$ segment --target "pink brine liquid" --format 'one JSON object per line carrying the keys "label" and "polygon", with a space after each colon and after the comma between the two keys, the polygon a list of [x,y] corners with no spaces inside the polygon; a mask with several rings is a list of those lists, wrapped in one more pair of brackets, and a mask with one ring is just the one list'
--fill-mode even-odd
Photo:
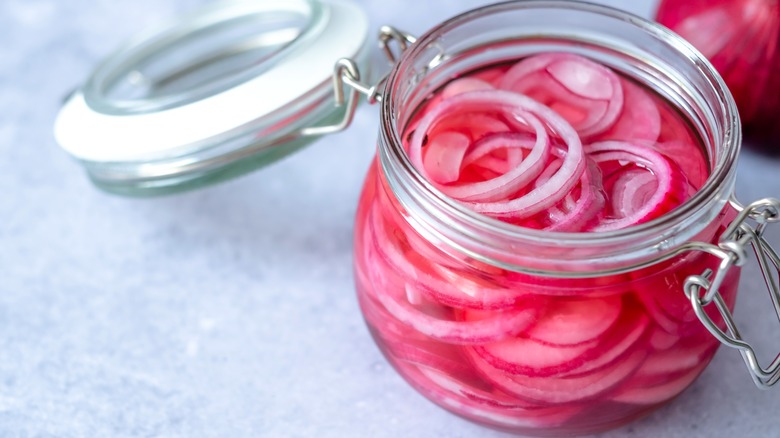
{"label": "pink brine liquid", "polygon": [[[418,391],[441,406],[472,421],[517,433],[552,436],[588,433],[620,426],[645,414],[677,396],[697,378],[714,354],[718,343],[700,324],[682,291],[685,279],[715,265],[707,256],[693,253],[626,274],[576,279],[537,277],[498,268],[469,258],[448,255],[413,230],[375,162],[369,172],[359,206],[356,229],[356,270],[359,301],[369,328],[387,359]],[[551,53],[532,56],[513,63],[493,66],[453,79],[420,107],[403,134],[404,146],[413,165],[436,189],[474,211],[522,227],[561,232],[610,232],[657,219],[682,204],[702,187],[709,174],[709,162],[696,135],[682,115],[656,93],[602,65],[573,54]],[[736,273],[721,291],[730,306],[734,304]],[[716,222],[698,237],[712,242],[723,228]]]}

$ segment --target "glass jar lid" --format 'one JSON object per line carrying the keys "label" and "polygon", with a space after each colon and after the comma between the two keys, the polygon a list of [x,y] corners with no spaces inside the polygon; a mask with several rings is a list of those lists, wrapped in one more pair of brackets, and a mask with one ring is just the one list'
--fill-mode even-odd
{"label": "glass jar lid", "polygon": [[55,122],[55,139],[69,153],[83,163],[89,175],[97,185],[110,191],[134,195],[177,191],[232,177],[263,166],[308,144],[313,136],[300,134],[301,129],[335,120],[343,116],[344,109],[334,104],[332,82],[334,63],[342,56],[365,61],[368,20],[364,12],[354,3],[338,0],[270,0],[262,1],[228,0],[210,5],[181,19],[142,33],[104,60],[80,88],[66,100]]}

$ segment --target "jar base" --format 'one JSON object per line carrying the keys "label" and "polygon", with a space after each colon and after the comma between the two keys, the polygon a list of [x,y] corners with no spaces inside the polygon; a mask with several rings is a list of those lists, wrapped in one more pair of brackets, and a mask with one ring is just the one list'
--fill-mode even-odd
{"label": "jar base", "polygon": [[[387,348],[380,334],[366,321],[367,328],[385,358],[395,371],[422,396],[430,402],[452,414],[468,421],[493,430],[520,436],[544,438],[553,438],[587,436],[619,429],[648,416],[676,399],[679,395],[659,403],[643,406],[625,403],[600,404],[598,411],[591,409],[585,409],[568,416],[556,418],[544,416],[538,419],[514,417],[488,412],[489,407],[483,412],[477,412],[472,408],[473,414],[464,413],[464,406],[453,399],[437,394],[431,394],[431,389],[421,383],[409,373],[409,367],[399,365],[396,358]],[[599,412],[603,413],[604,421],[599,423]],[[531,423],[538,420],[540,425],[535,426]],[[516,426],[508,424],[516,422]]]}

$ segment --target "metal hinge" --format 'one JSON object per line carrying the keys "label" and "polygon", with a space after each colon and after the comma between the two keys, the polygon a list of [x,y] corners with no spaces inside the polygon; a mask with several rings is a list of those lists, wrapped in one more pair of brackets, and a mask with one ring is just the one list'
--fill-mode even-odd
{"label": "metal hinge", "polygon": [[[300,130],[300,135],[307,136],[317,136],[339,132],[351,125],[358,104],[359,93],[365,95],[370,105],[382,100],[382,95],[379,90],[383,87],[389,73],[384,75],[375,85],[369,85],[362,80],[358,64],[351,58],[342,58],[335,63],[333,77],[333,83],[335,103],[338,107],[345,106],[343,118],[335,124],[324,126],[307,127]],[[409,46],[416,41],[415,37],[390,26],[383,26],[380,30],[378,39],[380,47],[391,64],[396,64],[398,57],[391,46],[394,41],[398,46],[399,54],[407,50]]]}
{"label": "metal hinge", "polygon": [[[739,350],[754,382],[759,388],[766,389],[777,383],[780,378],[780,355],[779,353],[768,367],[762,367],[758,360],[754,347],[743,339],[735,323],[734,318],[719,291],[726,276],[732,268],[744,265],[748,258],[748,248],[752,247],[757,259],[773,304],[774,310],[780,321],[780,286],[777,281],[780,270],[780,257],[763,236],[769,223],[780,222],[780,200],[768,198],[754,202],[745,208],[733,199],[731,204],[740,212],[737,217],[722,235],[717,246],[708,245],[695,248],[719,257],[721,261],[717,273],[708,270],[701,274],[688,277],[685,283],[685,291],[698,318],[708,331],[724,345]],[[714,304],[726,326],[726,331],[718,326],[706,312],[705,308]]]}

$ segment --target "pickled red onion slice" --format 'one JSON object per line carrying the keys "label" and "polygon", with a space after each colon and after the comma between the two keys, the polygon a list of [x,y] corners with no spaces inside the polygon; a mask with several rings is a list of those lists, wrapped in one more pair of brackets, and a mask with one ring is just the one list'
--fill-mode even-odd
{"label": "pickled red onion slice", "polygon": [[376,258],[372,258],[372,268],[379,270],[390,270],[402,274],[406,280],[402,283],[407,289],[420,294],[435,302],[458,309],[484,309],[497,310],[513,308],[527,294],[521,291],[495,287],[469,279],[461,272],[451,271],[445,266],[421,257],[410,251],[404,252],[390,236],[383,223],[382,215],[378,213],[379,207],[375,206],[369,217],[371,225],[368,229],[367,245],[376,253]]}
{"label": "pickled red onion slice", "polygon": [[623,403],[642,404],[651,404],[663,402],[678,394],[688,386],[703,370],[707,363],[706,358],[710,357],[716,346],[706,343],[697,342],[697,345],[686,345],[681,348],[670,349],[652,354],[647,359],[637,370],[631,381],[618,391],[612,399]]}
{"label": "pickled red onion slice", "polygon": [[652,334],[649,339],[649,343],[656,351],[660,351],[668,349],[674,346],[680,340],[680,336],[674,334],[670,334],[662,329],[658,328],[652,332]]}
{"label": "pickled red onion slice", "polygon": [[600,177],[600,173],[594,163],[590,163],[587,169],[582,175],[579,186],[580,188],[579,198],[575,201],[571,194],[564,199],[565,206],[568,211],[563,210],[557,206],[551,207],[549,213],[552,224],[544,228],[545,230],[567,232],[576,232],[586,230],[597,215],[603,210],[605,201],[601,188],[600,182],[596,182]]}
{"label": "pickled red onion slice", "polygon": [[617,120],[611,128],[598,136],[600,139],[609,140],[642,141],[654,142],[658,139],[661,132],[661,118],[658,108],[646,91],[627,80],[621,79],[625,99],[623,108]]}
{"label": "pickled red onion slice", "polygon": [[442,405],[499,426],[504,427],[508,426],[534,429],[554,427],[564,423],[583,411],[583,407],[571,406],[562,406],[546,407],[536,403],[517,399],[498,390],[486,391],[466,385],[462,382],[434,369],[422,367],[404,369],[405,376],[418,386],[429,388],[428,396]]}
{"label": "pickled red onion slice", "polygon": [[[685,196],[687,182],[678,170],[674,170],[669,160],[651,148],[630,142],[606,141],[588,145],[585,150],[593,160],[600,164],[611,162],[616,162],[620,166],[616,172],[631,172],[630,177],[621,179],[610,188],[604,188],[611,191],[613,198],[613,213],[617,214],[618,219],[607,219],[594,227],[594,231],[607,231],[620,229],[648,221],[662,215],[678,204]],[[641,177],[636,176],[638,170],[643,170],[650,173]],[[651,193],[647,193],[647,186],[653,187]]]}
{"label": "pickled red onion slice", "polygon": [[394,287],[385,273],[388,268],[380,266],[373,251],[369,250],[367,257],[376,268],[370,273],[372,282],[378,286],[383,292],[373,296],[394,319],[407,325],[419,333],[434,339],[453,344],[460,344],[465,345],[499,341],[516,335],[524,330],[535,320],[538,310],[534,307],[518,307],[503,311],[492,312],[491,317],[475,321],[459,321],[452,319],[447,319],[446,315],[433,315],[428,313],[421,308],[409,302],[406,296],[415,292],[409,290],[411,285],[407,284],[403,294]]}
{"label": "pickled red onion slice", "polygon": [[491,317],[483,320],[468,322],[443,319],[429,315],[412,305],[401,296],[384,293],[375,295],[388,312],[398,320],[408,325],[419,332],[434,339],[454,344],[466,345],[487,343],[498,341],[515,336],[525,330],[536,318],[536,309],[532,307],[528,308],[520,307],[502,312],[494,312]]}
{"label": "pickled red onion slice", "polygon": [[591,399],[613,389],[631,376],[647,355],[646,351],[636,350],[624,359],[616,361],[608,367],[586,375],[556,378],[552,377],[542,379],[519,375],[508,377],[501,380],[501,387],[522,398],[542,402],[559,404]]}
{"label": "pickled red onion slice", "polygon": [[[491,137],[480,145],[475,146],[476,151],[464,163],[472,162],[474,155],[484,154],[488,150],[500,147],[510,149],[527,148],[531,151],[519,164],[497,177],[486,181],[440,187],[442,191],[450,197],[463,201],[475,201],[486,202],[503,199],[510,196],[533,181],[543,170],[545,160],[549,154],[550,142],[545,128],[537,118],[529,114],[520,114],[535,131],[535,139],[532,143],[521,137],[505,135]],[[430,141],[435,141],[437,137]]]}
{"label": "pickled red onion slice", "polygon": [[697,367],[688,371],[684,374],[670,379],[669,376],[665,376],[664,380],[654,385],[626,385],[626,387],[619,389],[616,394],[611,400],[622,403],[645,405],[651,405],[664,402],[679,394],[691,384],[701,373],[708,363],[704,362]]}
{"label": "pickled red onion slice", "polygon": [[492,367],[503,372],[511,374],[520,374],[535,377],[547,377],[573,370],[583,364],[586,358],[592,355],[598,344],[597,340],[570,346],[554,346],[527,338],[513,338],[483,345],[476,345],[472,347],[475,353]]}
{"label": "pickled red onion slice", "polygon": [[565,147],[566,153],[559,171],[546,182],[517,198],[492,200],[510,189],[518,190],[528,178],[519,170],[482,183],[463,187],[455,186],[440,189],[455,199],[462,201],[476,211],[494,216],[522,218],[531,216],[557,203],[576,185],[585,167],[581,142],[577,134],[568,123],[550,109],[527,97],[506,91],[495,90],[467,92],[443,101],[422,117],[409,144],[408,154],[415,167],[430,180],[430,172],[425,167],[423,159],[423,144],[428,140],[427,133],[448,117],[459,112],[499,111],[519,124],[529,126],[533,129],[536,136],[534,148],[521,164],[528,163],[522,170],[538,174],[542,169],[539,163],[547,156],[550,147],[549,138],[553,135],[560,139]]}
{"label": "pickled red onion slice", "polygon": [[495,88],[488,82],[474,78],[461,78],[449,83],[444,89],[441,94],[444,99],[452,97],[465,92],[481,90],[489,90]]}
{"label": "pickled red onion slice", "polygon": [[508,132],[512,132],[508,123],[502,120],[497,116],[489,113],[472,113],[464,112],[449,115],[446,119],[442,120],[428,133],[430,137],[434,137],[444,132],[458,132],[467,136],[473,141],[477,141],[485,136],[497,133]]}
{"label": "pickled red onion slice", "polygon": [[[524,331],[535,319],[539,309],[535,307],[516,307],[503,312],[496,312],[486,319],[474,321],[460,321],[447,318],[447,311],[435,306],[426,312],[421,305],[415,305],[409,297],[415,293],[409,284],[402,285],[393,282],[389,275],[388,266],[383,266],[375,247],[368,247],[364,256],[374,268],[369,275],[371,281],[383,292],[372,295],[394,319],[431,338],[448,343],[466,345],[493,342],[512,337]],[[437,311],[442,315],[431,314]],[[405,290],[398,290],[401,286]]]}
{"label": "pickled red onion slice", "polygon": [[636,349],[642,349],[644,346],[641,340],[647,331],[650,322],[648,317],[639,312],[632,310],[631,305],[627,305],[618,321],[610,331],[602,337],[603,339],[600,345],[598,355],[585,362],[579,367],[563,375],[581,375],[589,373],[610,365],[625,355]]}
{"label": "pickled red onion slice", "polygon": [[621,299],[617,297],[602,298],[568,299],[556,300],[547,306],[547,311],[541,315],[538,322],[531,328],[525,336],[536,341],[551,345],[578,345],[599,337],[609,329],[617,320],[621,312]]}
{"label": "pickled red onion slice", "polygon": [[616,83],[617,76],[611,71],[584,58],[573,55],[554,55],[556,59],[549,64],[546,69],[552,76],[569,90],[583,97],[595,100],[607,100],[612,98],[616,92],[615,88],[619,88]]}
{"label": "pickled red onion slice", "polygon": [[434,181],[442,184],[454,182],[458,180],[463,159],[470,142],[466,136],[460,133],[446,132],[435,137],[431,140],[426,148],[426,152],[424,160],[424,166],[428,172],[429,177]]}
{"label": "pickled red onion slice", "polygon": [[[520,165],[524,155],[524,151],[532,151],[536,143],[531,135],[519,133],[496,133],[491,135],[483,137],[480,141],[474,142],[468,153],[464,158],[462,164],[464,168],[470,165],[476,165],[482,167],[489,168],[497,172],[505,173]],[[498,150],[505,150],[506,157],[503,161],[490,155]]]}
{"label": "pickled red onion slice", "polygon": [[653,148],[665,155],[669,159],[675,162],[679,168],[684,170],[686,178],[694,190],[697,190],[704,185],[709,176],[709,167],[702,150],[690,141],[682,140],[672,140],[666,142],[654,143]]}
{"label": "pickled red onion slice", "polygon": [[530,57],[515,64],[505,75],[499,84],[499,88],[513,91],[530,97],[554,109],[573,125],[579,134],[584,137],[597,135],[612,126],[623,108],[623,90],[618,76],[609,69],[578,55],[563,53],[551,53]]}

